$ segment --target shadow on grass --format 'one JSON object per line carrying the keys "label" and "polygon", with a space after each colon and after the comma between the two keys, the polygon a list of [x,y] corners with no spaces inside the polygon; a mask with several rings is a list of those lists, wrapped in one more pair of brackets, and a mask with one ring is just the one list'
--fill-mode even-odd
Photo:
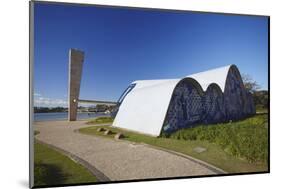
{"label": "shadow on grass", "polygon": [[257,112],[256,115],[268,115],[268,112]]}
{"label": "shadow on grass", "polygon": [[46,164],[38,162],[36,164],[35,162],[34,177],[35,175],[34,181],[34,185],[36,186],[53,185],[58,184],[64,184],[68,176],[64,173],[63,172],[58,166],[50,164]]}
{"label": "shadow on grass", "polygon": [[[110,133],[105,135],[104,133],[96,132],[95,133],[100,136],[104,135],[105,137],[109,138],[113,138],[114,139],[116,135],[116,134],[120,133],[115,131],[110,130],[111,132]],[[122,135],[119,139],[123,140],[127,140],[131,137],[129,135],[125,135],[123,132]]]}
{"label": "shadow on grass", "polygon": [[[107,135],[108,137],[113,138],[114,138],[117,133],[118,135],[118,132],[112,131],[111,132],[111,133]],[[124,132],[122,136],[120,139],[129,139],[130,138],[129,135],[125,135]]]}

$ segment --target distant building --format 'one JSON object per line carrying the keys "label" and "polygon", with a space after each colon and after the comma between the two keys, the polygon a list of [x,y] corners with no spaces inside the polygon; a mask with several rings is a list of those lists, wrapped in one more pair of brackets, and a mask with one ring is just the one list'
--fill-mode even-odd
{"label": "distant building", "polygon": [[115,107],[115,105],[109,105],[99,104],[93,107],[93,106],[87,108],[87,112],[107,112],[111,113]]}
{"label": "distant building", "polygon": [[168,133],[183,128],[187,128],[197,124],[204,124],[224,122],[232,120],[237,120],[255,114],[255,108],[252,96],[245,88],[238,69],[234,64],[227,66],[187,76],[180,79],[144,80],[136,81],[129,85],[118,101],[119,105],[116,116],[113,123],[114,126],[156,136],[159,136],[162,131]]}

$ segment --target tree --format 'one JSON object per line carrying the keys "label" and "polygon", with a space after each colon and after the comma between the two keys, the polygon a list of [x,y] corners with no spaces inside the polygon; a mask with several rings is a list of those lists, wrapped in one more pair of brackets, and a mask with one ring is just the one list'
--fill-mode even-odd
{"label": "tree", "polygon": [[267,109],[268,107],[269,100],[268,99],[268,91],[263,90],[261,91],[257,91],[253,93],[253,99],[256,106],[257,111],[258,110],[263,109]]}
{"label": "tree", "polygon": [[255,81],[253,79],[250,75],[246,74],[242,74],[242,78],[244,85],[246,89],[247,90],[252,93],[253,93],[259,90],[260,89],[260,85]]}
{"label": "tree", "polygon": [[247,90],[252,93],[252,96],[257,110],[264,110],[268,108],[269,99],[268,98],[268,91],[264,90],[260,90],[261,87],[260,86],[257,82],[253,80],[251,76],[247,74],[242,74],[242,78],[244,85],[246,89]]}

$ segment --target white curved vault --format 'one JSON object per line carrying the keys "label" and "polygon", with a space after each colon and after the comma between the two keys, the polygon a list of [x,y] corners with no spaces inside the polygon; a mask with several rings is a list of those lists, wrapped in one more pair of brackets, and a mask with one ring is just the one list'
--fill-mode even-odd
{"label": "white curved vault", "polygon": [[[131,82],[131,89],[124,95],[113,123],[113,126],[121,128],[155,136],[159,136],[162,131],[172,131],[189,126],[190,125],[200,123],[208,123],[206,120],[210,120],[210,117],[207,119],[208,115],[216,115],[213,113],[211,114],[207,112],[205,107],[208,107],[208,112],[210,109],[210,105],[215,107],[217,102],[221,103],[217,106],[224,108],[217,111],[221,111],[220,117],[215,119],[215,122],[226,121],[231,117],[229,115],[237,109],[241,112],[241,107],[245,108],[245,113],[230,118],[233,119],[238,119],[254,113],[253,102],[250,95],[245,90],[238,68],[234,65],[229,65],[227,66],[187,76],[183,78],[177,79],[149,80],[142,80]],[[208,87],[213,85],[218,86],[219,90],[222,95],[223,99],[219,99],[214,97],[217,92],[212,96],[205,97],[207,93]],[[232,98],[238,102],[248,102],[237,106],[231,104]],[[239,86],[235,95],[229,95],[228,93],[233,93],[233,88],[230,86]],[[213,103],[205,99],[213,99]],[[224,92],[227,88],[227,97]],[[242,100],[238,100],[241,98],[245,98]],[[204,105],[209,102],[209,105]]]}

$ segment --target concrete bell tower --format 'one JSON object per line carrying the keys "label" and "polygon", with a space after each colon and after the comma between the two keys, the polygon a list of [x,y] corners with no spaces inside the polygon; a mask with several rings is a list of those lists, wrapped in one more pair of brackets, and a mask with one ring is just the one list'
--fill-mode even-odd
{"label": "concrete bell tower", "polygon": [[69,52],[69,75],[68,94],[68,120],[71,121],[76,121],[77,117],[78,99],[79,101],[80,86],[82,71],[84,59],[84,52],[76,49],[70,49]]}

